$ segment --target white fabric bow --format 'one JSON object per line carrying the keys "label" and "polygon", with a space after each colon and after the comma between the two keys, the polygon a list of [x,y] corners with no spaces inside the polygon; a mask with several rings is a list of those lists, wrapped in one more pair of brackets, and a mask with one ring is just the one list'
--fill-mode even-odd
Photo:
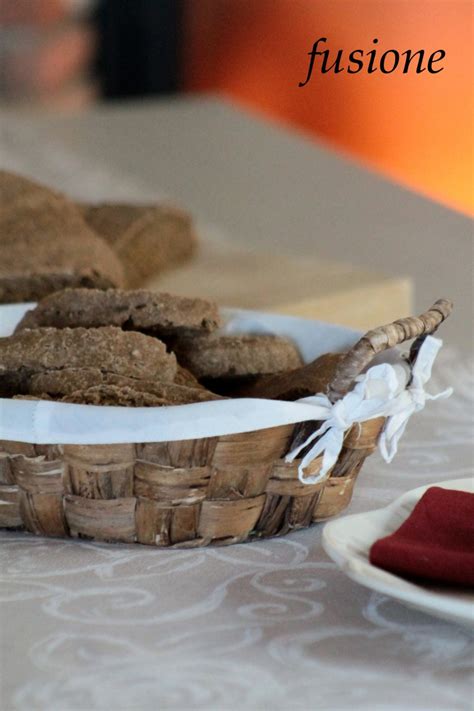
{"label": "white fabric bow", "polygon": [[[398,442],[404,431],[410,416],[424,407],[427,400],[436,399],[449,396],[452,392],[451,388],[437,395],[429,395],[424,390],[424,386],[431,376],[432,365],[442,343],[439,339],[427,337],[421,347],[412,371],[412,379],[410,385],[406,387],[410,373],[409,366],[399,364],[394,366],[387,363],[371,367],[364,375],[357,377],[355,387],[340,400],[332,404],[326,395],[321,394],[299,400],[315,407],[315,420],[325,420],[320,428],[287,455],[285,461],[291,463],[298,457],[299,453],[317,439],[315,444],[302,459],[298,468],[298,476],[301,483],[314,484],[323,480],[336,462],[342,449],[345,434],[354,423],[382,417],[388,418],[379,442],[380,452],[387,462],[391,461],[397,450]],[[317,475],[305,477],[305,468],[321,454],[323,455],[321,468]]]}
{"label": "white fabric bow", "polygon": [[432,337],[427,337],[420,348],[412,370],[412,378],[409,385],[396,399],[391,408],[391,413],[386,422],[379,440],[379,451],[386,462],[391,463],[398,449],[398,443],[404,432],[411,415],[423,409],[427,401],[448,398],[454,390],[450,387],[435,395],[428,394],[424,389],[425,384],[429,381],[434,361],[442,345],[442,340]]}

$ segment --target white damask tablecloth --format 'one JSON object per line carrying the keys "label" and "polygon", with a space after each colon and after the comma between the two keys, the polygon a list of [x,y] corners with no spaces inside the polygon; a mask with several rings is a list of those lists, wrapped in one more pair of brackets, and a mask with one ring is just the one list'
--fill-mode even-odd
{"label": "white damask tablecloth", "polygon": [[[43,539],[20,533],[3,533],[0,538],[0,627],[2,638],[1,709],[76,711],[90,709],[215,709],[353,709],[439,711],[473,708],[473,640],[467,630],[411,610],[384,596],[370,592],[347,579],[322,551],[320,525],[279,539],[224,548],[167,551],[138,546],[123,546]],[[359,478],[351,513],[381,507],[408,489],[442,480],[472,475],[472,419],[474,386],[470,364],[461,362],[452,351],[444,350],[436,363],[432,392],[453,384],[456,394],[448,401],[429,403],[425,410],[412,418],[395,461],[386,466],[377,454],[368,459]]]}
{"label": "white damask tablecloth", "polygon": [[[347,579],[328,558],[321,547],[321,525],[277,539],[225,548],[168,551],[139,546],[121,546],[72,541],[47,540],[20,533],[0,533],[0,710],[83,711],[95,709],[174,710],[203,709],[207,711],[284,709],[453,711],[472,708],[474,640],[465,629],[411,610],[381,595],[372,593]],[[409,489],[437,481],[472,476],[474,384],[471,365],[447,349],[440,353],[429,389],[434,393],[452,384],[456,393],[449,400],[431,403],[411,420],[395,461],[387,466],[376,453],[365,462],[349,512],[353,513],[383,506]],[[156,198],[157,190],[119,175],[49,142],[43,143],[16,118],[2,117],[1,166],[30,174],[85,199]]]}

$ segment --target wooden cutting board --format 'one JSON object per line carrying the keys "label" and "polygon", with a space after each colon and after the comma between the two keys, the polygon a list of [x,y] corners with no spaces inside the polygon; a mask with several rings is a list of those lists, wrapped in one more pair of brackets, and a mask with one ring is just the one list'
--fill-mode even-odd
{"label": "wooden cutting board", "polygon": [[361,268],[319,259],[297,258],[269,252],[261,252],[216,239],[207,238],[201,241],[200,248],[194,260],[162,275],[147,284],[150,288],[190,296],[198,296],[215,300],[222,306],[248,308],[311,318],[340,324],[363,330],[395,320],[412,313],[412,287],[409,279],[383,276]]}

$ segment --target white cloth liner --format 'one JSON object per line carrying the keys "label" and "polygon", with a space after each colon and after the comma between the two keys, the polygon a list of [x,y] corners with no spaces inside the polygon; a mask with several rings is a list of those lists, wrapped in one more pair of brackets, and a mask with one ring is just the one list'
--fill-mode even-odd
{"label": "white cloth liner", "polygon": [[[387,352],[384,356],[385,363],[372,366],[358,381],[353,391],[333,406],[323,394],[292,402],[258,399],[240,399],[155,408],[102,407],[43,401],[0,399],[0,439],[41,444],[104,444],[171,441],[227,435],[314,420],[324,420],[323,427],[287,456],[287,461],[291,461],[318,436],[323,435],[299,464],[299,476],[302,482],[314,483],[325,477],[339,455],[345,433],[354,423],[382,416],[389,417],[380,445],[382,455],[388,462],[395,455],[398,442],[412,413],[421,410],[427,400],[446,395],[430,396],[424,392],[424,386],[430,376],[432,363],[443,342],[429,336],[420,350],[410,386],[406,389],[409,372],[398,351]],[[307,363],[325,352],[346,350],[357,341],[361,334],[350,329],[307,319],[239,310],[226,310],[225,332],[277,333],[294,339]],[[9,335],[23,315],[33,304],[0,307],[0,336]],[[323,466],[317,477],[304,478],[304,467],[323,452]]]}

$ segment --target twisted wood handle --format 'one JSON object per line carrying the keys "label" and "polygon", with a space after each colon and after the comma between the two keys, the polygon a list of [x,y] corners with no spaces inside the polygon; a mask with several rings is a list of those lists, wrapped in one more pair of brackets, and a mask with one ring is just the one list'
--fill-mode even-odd
{"label": "twisted wood handle", "polygon": [[374,357],[379,353],[411,339],[415,338],[410,353],[410,362],[414,361],[422,342],[426,336],[435,332],[439,326],[451,313],[453,306],[452,302],[446,299],[438,299],[429,310],[417,317],[409,317],[398,320],[388,325],[382,326],[367,332],[353,347],[342,360],[337,369],[328,390],[328,395],[331,401],[335,402],[346,394],[358,374],[368,366]]}

